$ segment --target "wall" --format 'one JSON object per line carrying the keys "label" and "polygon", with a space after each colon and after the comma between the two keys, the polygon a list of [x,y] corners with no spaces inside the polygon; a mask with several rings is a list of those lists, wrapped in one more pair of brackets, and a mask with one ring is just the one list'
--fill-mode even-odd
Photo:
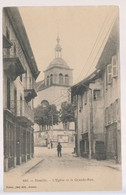
{"label": "wall", "polygon": [[[24,100],[24,89],[26,89],[26,76],[24,73],[22,76],[22,82],[20,77],[18,76],[14,81],[10,79],[10,98],[9,98],[11,105],[10,103],[10,108],[7,109],[7,72],[3,71],[3,85],[4,115],[4,154],[5,152],[4,161],[4,168],[7,172],[9,168],[14,167],[17,165],[22,164],[20,163],[25,162],[32,157],[33,157],[33,130],[30,125],[26,126],[28,127],[24,126],[24,117],[20,117],[20,124],[18,121],[16,116],[21,116],[20,107],[20,96],[22,96],[22,100]],[[8,27],[9,32],[10,36],[10,40],[13,44],[11,48],[7,50],[5,47],[3,50],[3,57],[9,59],[7,59],[10,64],[12,58],[12,60],[14,64],[13,58],[18,57],[21,63],[25,70],[27,69],[27,76],[28,78],[32,78],[32,85],[34,84],[34,79],[31,72],[30,67],[26,60],[24,51],[22,49],[18,40],[17,41],[16,33],[13,28],[11,22],[7,16],[5,11],[3,8],[3,33],[6,37],[6,27]],[[25,117],[33,122],[33,116],[31,119],[31,107],[29,110],[29,108],[26,102],[25,101],[26,105],[21,107],[23,112],[22,112]],[[14,103],[14,94],[15,88],[17,91],[17,102],[15,101]],[[28,103],[33,109],[33,99],[32,101]],[[16,47],[16,54],[14,51],[14,43]],[[4,70],[4,66],[8,64],[3,64],[3,70]],[[17,111],[16,108],[16,102],[17,104]],[[14,114],[14,108],[17,113],[15,112]],[[19,68],[20,64],[20,62],[18,67]],[[10,55],[9,53],[8,51],[10,51]],[[15,99],[16,101],[16,96]],[[27,137],[26,135],[27,132]]]}
{"label": "wall", "polygon": [[[59,68],[53,67],[55,68],[52,68],[49,70],[45,72],[45,77],[44,75],[45,79],[45,83],[47,84],[47,76],[50,76],[52,73],[54,76],[54,82],[52,83],[56,84],[59,84],[59,74],[62,73],[63,75],[63,76],[67,75],[65,74],[69,75],[69,85],[70,87],[73,83],[72,70],[68,69]],[[64,77],[63,78],[63,84],[65,84],[65,77]]]}
{"label": "wall", "polygon": [[116,55],[117,57],[117,73],[118,71],[117,77],[113,78],[110,84],[107,83],[107,68],[105,69],[104,80],[104,84],[105,102],[105,117],[104,115],[105,121],[105,125],[106,139],[107,157],[108,158],[112,158],[116,159],[117,157],[117,160],[120,164],[121,160],[121,127],[120,122],[121,124],[120,113],[120,66],[119,57],[119,53],[118,51]]}
{"label": "wall", "polygon": [[[75,113],[77,121],[77,127],[76,131],[77,131],[78,142],[79,142],[82,140],[82,134],[93,132],[92,137],[93,151],[95,154],[95,145],[96,141],[104,141],[105,137],[104,139],[104,92],[103,87],[104,79],[101,75],[100,78],[96,79],[95,79],[86,87],[82,89],[82,94],[78,95],[78,102]],[[96,90],[100,90],[100,97],[97,98],[99,99],[94,99],[94,91]],[[80,151],[79,144],[79,143],[78,143],[78,147]]]}
{"label": "wall", "polygon": [[34,106],[37,107],[37,105],[41,104],[42,99],[43,100],[47,100],[50,104],[56,104],[58,109],[59,107],[60,109],[60,104],[65,101],[68,101],[68,93],[70,92],[67,92],[69,88],[70,87],[56,86],[50,86],[50,87],[43,89],[45,90],[40,91],[37,93],[38,95],[35,100],[34,102]]}
{"label": "wall", "polygon": [[[25,74],[22,75],[22,80],[21,82],[19,75],[14,82],[11,82],[11,101],[15,100],[14,99],[14,88],[18,89],[17,90],[17,101],[21,100],[20,99],[21,94],[24,101],[24,90],[26,87],[26,77],[32,79],[32,87],[33,87],[35,80],[32,75],[31,71],[27,62],[24,54],[21,47],[19,42],[16,37],[16,35],[11,24],[11,23],[8,18],[4,10],[3,11],[3,33],[6,37],[6,26],[9,30],[10,34],[10,41],[14,44],[16,45],[16,55],[19,59],[25,69],[26,71],[27,69],[27,75]],[[7,76],[5,72],[4,75],[4,83],[3,81],[4,87],[4,100],[5,98],[4,104],[4,108],[8,107],[7,106],[7,100],[6,102],[7,93]],[[14,49],[13,45],[10,49],[10,55],[11,57],[14,56]],[[8,55],[7,54],[7,50],[5,47],[3,50],[4,56]],[[30,103],[29,101],[29,105],[33,108],[33,99]],[[28,79],[27,80],[27,87],[29,86]]]}
{"label": "wall", "polygon": [[115,102],[115,100],[120,98],[120,72],[119,57],[119,52],[117,55],[118,72],[118,76],[116,78],[112,78],[112,83],[108,85],[106,79],[107,76],[105,75],[107,74],[105,71],[104,82],[105,98],[105,107],[108,107],[111,103]]}
{"label": "wall", "polygon": [[[93,130],[94,134],[96,134],[103,133],[104,131],[104,98],[103,93],[104,95],[103,88],[103,78],[99,78],[101,79],[97,79],[96,78],[95,83],[89,85],[89,86],[92,90],[92,99],[93,115]],[[97,100],[94,100],[94,90],[100,90],[100,98],[99,96]]]}
{"label": "wall", "polygon": [[[61,143],[63,148],[66,147],[70,147],[74,148],[75,141],[74,138],[75,140],[74,135],[74,130],[65,131],[63,130],[53,130],[53,132],[51,132],[51,131],[47,133],[48,132],[37,132],[37,130],[34,134],[34,140],[35,146],[47,146],[46,143],[45,139],[46,140],[49,136],[51,141],[52,139],[53,143],[53,147],[57,147],[57,144],[59,140]],[[65,142],[60,141],[63,140],[61,139],[60,139],[60,136],[65,136]]]}

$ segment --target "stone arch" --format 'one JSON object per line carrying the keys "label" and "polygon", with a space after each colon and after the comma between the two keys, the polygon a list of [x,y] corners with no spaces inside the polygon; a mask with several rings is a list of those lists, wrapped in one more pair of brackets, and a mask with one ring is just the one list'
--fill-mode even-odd
{"label": "stone arch", "polygon": [[59,84],[63,84],[63,74],[61,72],[59,75]]}
{"label": "stone arch", "polygon": [[53,83],[53,74],[51,74],[50,77],[50,85],[54,84]]}
{"label": "stone arch", "polygon": [[68,85],[69,85],[69,75],[67,73],[65,76],[65,84]]}

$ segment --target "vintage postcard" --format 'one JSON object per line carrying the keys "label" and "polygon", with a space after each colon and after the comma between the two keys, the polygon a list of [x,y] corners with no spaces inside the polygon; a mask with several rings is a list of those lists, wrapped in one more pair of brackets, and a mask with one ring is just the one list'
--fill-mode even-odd
{"label": "vintage postcard", "polygon": [[19,192],[88,191],[120,191],[122,187],[121,127],[120,100],[120,20],[119,6],[50,6],[4,7],[2,11],[2,17],[3,27],[2,31],[3,41],[3,132],[4,154],[4,192]]}

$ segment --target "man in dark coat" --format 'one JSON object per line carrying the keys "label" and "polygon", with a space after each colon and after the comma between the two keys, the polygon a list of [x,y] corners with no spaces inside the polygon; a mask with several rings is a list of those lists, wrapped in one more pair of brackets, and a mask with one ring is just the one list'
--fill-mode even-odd
{"label": "man in dark coat", "polygon": [[61,152],[62,148],[62,144],[61,146],[60,141],[57,146],[58,157],[61,157],[62,156]]}

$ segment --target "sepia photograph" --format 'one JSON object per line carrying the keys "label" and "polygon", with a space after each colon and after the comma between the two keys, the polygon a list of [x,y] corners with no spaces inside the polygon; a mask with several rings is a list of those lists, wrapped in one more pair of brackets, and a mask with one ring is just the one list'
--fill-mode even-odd
{"label": "sepia photograph", "polygon": [[107,6],[18,6],[3,7],[2,12],[2,29],[3,81],[3,144],[4,192],[42,192],[85,191],[120,191],[122,188],[122,164],[121,141],[121,116],[120,91],[121,87],[120,78],[120,15],[119,6],[111,5]]}

